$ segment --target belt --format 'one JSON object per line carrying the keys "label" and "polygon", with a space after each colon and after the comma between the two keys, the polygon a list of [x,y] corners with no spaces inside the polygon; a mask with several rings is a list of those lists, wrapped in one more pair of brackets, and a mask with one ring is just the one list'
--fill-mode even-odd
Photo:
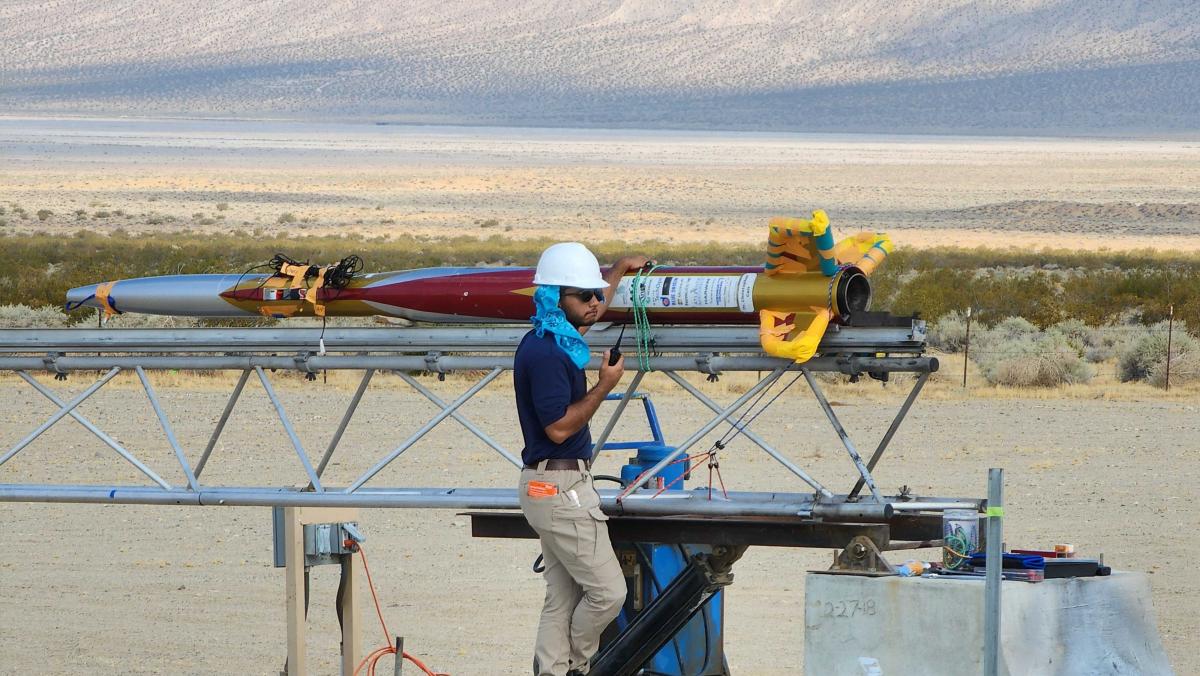
{"label": "belt", "polygon": [[[546,470],[579,470],[581,459],[549,459],[532,465],[528,464],[524,465],[524,469],[537,469],[539,464],[544,461]],[[587,461],[582,461],[586,467],[591,464]]]}

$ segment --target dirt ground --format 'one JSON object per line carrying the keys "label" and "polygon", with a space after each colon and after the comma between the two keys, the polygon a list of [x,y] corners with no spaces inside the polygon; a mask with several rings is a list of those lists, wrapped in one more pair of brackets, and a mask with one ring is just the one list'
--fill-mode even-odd
{"label": "dirt ground", "polygon": [[[48,673],[193,674],[277,674],[286,655],[283,570],[272,568],[270,509],[0,503],[5,546],[0,547],[0,674]],[[1192,535],[1200,525],[1191,503],[1200,474],[1196,445],[1196,397],[1143,394],[1044,399],[982,388],[961,392],[945,377],[913,409],[876,474],[882,489],[894,493],[902,484],[923,495],[984,496],[988,467],[1006,468],[1006,541],[1015,547],[1070,542],[1084,555],[1103,554],[1108,565],[1150,573],[1160,632],[1172,663],[1180,675],[1200,671],[1199,583],[1191,568],[1200,551]],[[528,569],[538,550],[534,542],[472,539],[467,520],[451,511],[382,509],[363,513],[367,555],[391,633],[406,636],[406,647],[436,669],[454,674],[527,674],[543,582]],[[736,674],[797,674],[803,661],[804,571],[828,566],[830,551],[752,548],[738,565],[727,597],[726,650]],[[280,486],[304,481],[302,471],[261,390],[249,386],[203,478],[221,484]],[[455,422],[447,421],[368,484],[379,486],[510,486],[515,480],[514,469]],[[326,476],[329,484],[347,484],[436,411],[394,377],[377,377]],[[146,483],[78,424],[67,419],[0,469],[0,482]],[[853,483],[850,461],[801,381],[755,422],[756,429],[817,478],[842,493]],[[79,409],[173,482],[183,480],[143,393],[124,375]],[[194,463],[220,413],[233,378],[178,381],[157,373],[163,404]],[[277,384],[310,455],[320,455],[351,393],[346,382],[312,383],[276,376]],[[827,393],[859,447],[873,448],[907,390],[901,386],[832,385]],[[313,575],[308,647],[313,673],[336,674],[335,569],[318,567]],[[798,481],[753,445],[738,441],[724,453],[723,476],[732,489],[801,489]],[[48,403],[22,382],[6,379],[0,393],[2,446],[11,446],[53,411]],[[509,449],[520,449],[509,387],[501,378],[462,410]],[[669,440],[677,441],[709,418],[689,397],[670,388],[662,375],[647,379]],[[733,377],[703,386],[717,401],[730,401],[745,383]],[[427,382],[446,399],[467,388],[466,379]],[[645,436],[639,416],[630,416],[618,433],[625,439]],[[367,607],[365,644],[375,646],[383,634]],[[56,388],[62,396],[82,390],[88,379],[78,374]],[[625,453],[609,453],[601,459],[600,471],[616,473]]]}

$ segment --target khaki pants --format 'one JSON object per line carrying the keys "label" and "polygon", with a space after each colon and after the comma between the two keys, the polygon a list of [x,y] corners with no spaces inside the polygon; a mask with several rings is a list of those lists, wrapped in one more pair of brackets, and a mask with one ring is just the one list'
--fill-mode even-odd
{"label": "khaki pants", "polygon": [[[538,676],[562,676],[571,668],[587,673],[589,660],[597,653],[601,632],[621,610],[626,594],[626,584],[609,539],[605,516],[600,509],[600,499],[593,486],[590,472],[578,470],[546,470],[541,462],[538,469],[523,469],[519,486],[522,511],[540,539],[545,567],[546,594],[537,634],[535,654],[539,667]],[[559,494],[549,497],[530,497],[526,486],[531,480],[557,484]],[[574,491],[578,504],[571,500],[568,491]]]}

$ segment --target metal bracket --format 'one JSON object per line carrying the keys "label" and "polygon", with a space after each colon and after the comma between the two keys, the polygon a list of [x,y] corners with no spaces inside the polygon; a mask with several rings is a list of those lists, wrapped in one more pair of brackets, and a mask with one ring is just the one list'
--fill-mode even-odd
{"label": "metal bracket", "polygon": [[699,353],[696,357],[696,371],[710,375],[719,375],[721,372],[712,365],[713,358],[717,356],[715,353]]}
{"label": "metal bracket", "polygon": [[837,573],[879,576],[895,574],[895,568],[886,560],[874,541],[867,536],[855,536],[843,550],[835,553],[834,560],[829,572]]}

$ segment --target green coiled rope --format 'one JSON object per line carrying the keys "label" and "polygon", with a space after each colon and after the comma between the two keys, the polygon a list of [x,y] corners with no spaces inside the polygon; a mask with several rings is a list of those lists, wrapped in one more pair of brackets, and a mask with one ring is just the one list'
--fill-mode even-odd
{"label": "green coiled rope", "polygon": [[646,306],[647,300],[645,287],[648,279],[660,266],[655,265],[648,268],[644,267],[639,269],[631,282],[630,291],[630,300],[633,312],[637,345],[638,366],[640,371],[647,372],[651,370],[650,359],[653,343]]}

